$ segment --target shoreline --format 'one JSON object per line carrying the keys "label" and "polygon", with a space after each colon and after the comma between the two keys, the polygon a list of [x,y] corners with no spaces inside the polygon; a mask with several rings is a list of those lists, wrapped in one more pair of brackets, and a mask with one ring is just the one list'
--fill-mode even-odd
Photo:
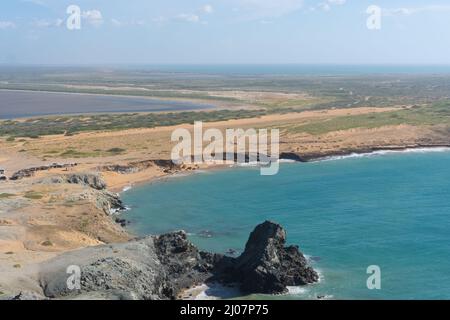
{"label": "shoreline", "polygon": [[[418,145],[416,146],[394,146],[386,148],[381,148],[375,147],[369,152],[336,153],[333,155],[329,155],[311,158],[306,161],[293,161],[289,159],[279,159],[281,160],[290,160],[283,163],[310,163],[333,160],[343,160],[354,157],[352,155],[361,156],[368,156],[383,155],[397,153],[399,154],[412,152],[423,153],[446,152],[450,152],[450,145]],[[224,286],[219,283],[211,282],[207,282],[197,284],[183,290],[178,294],[177,298],[184,300],[204,300],[231,299],[246,296],[238,291],[236,287],[230,286]],[[308,287],[290,287],[289,292],[282,295],[293,296],[304,294]],[[224,167],[206,168],[205,171],[220,170],[231,170],[242,167],[238,165]],[[166,176],[151,180],[150,184],[162,182],[171,177],[176,177],[178,174],[170,174]],[[331,299],[335,298],[332,296],[327,295],[323,297],[317,296],[316,300]],[[323,273],[316,269],[319,275],[319,283],[324,280]],[[199,172],[194,171],[186,174],[186,176],[190,176]],[[142,236],[150,236],[148,235],[139,235]],[[146,185],[144,183],[140,185]]]}
{"label": "shoreline", "polygon": [[[279,163],[309,163],[334,160],[342,160],[355,157],[359,157],[390,154],[414,152],[418,153],[443,152],[450,151],[450,144],[434,144],[432,145],[417,145],[382,147],[375,147],[371,148],[329,152],[320,154],[301,156],[295,153],[284,153],[290,155],[285,157],[280,157]],[[130,184],[122,184],[107,189],[119,194],[126,192],[134,188],[150,184],[162,182],[172,178],[181,178],[202,173],[201,171],[208,172],[220,171],[230,169],[250,167],[259,167],[258,163],[252,164],[247,163],[243,165],[235,163],[236,164],[223,164],[207,165],[199,169],[182,171],[173,173],[169,173],[159,176],[155,176],[142,179],[138,179]],[[127,188],[127,190],[122,189]]]}
{"label": "shoreline", "polygon": [[[109,245],[117,243],[121,243],[126,244],[141,238],[143,236],[135,234],[128,228],[115,221],[123,211],[112,215],[101,214],[92,218],[97,222],[92,235],[108,235],[109,239],[106,238],[100,242],[75,242],[67,247],[59,245],[50,234],[55,247],[45,248],[40,246],[21,249],[9,249],[7,241],[3,243],[3,251],[13,251],[16,253],[12,256],[7,255],[3,257],[3,261],[0,265],[0,270],[10,270],[11,266],[9,260],[16,261],[20,259],[24,269],[15,269],[5,280],[2,292],[12,293],[24,290],[24,286],[31,286],[21,283],[13,274],[21,274],[24,272],[33,274],[36,267],[52,259],[68,254],[73,251],[84,250],[90,248],[95,248],[101,245]],[[160,175],[151,175],[144,173],[146,179],[142,179],[142,172],[139,180],[137,176],[127,178],[127,182],[121,186],[119,193],[123,193],[123,187],[128,186],[134,187],[151,183],[158,183],[173,178],[188,176],[199,173],[199,171],[208,172],[216,170],[237,169],[233,166],[219,166],[204,166],[195,170],[182,170],[175,172],[166,172],[158,171]],[[435,152],[434,149],[439,148],[450,148],[450,146],[441,144],[433,144],[425,145],[422,144],[413,146],[398,146],[385,148],[373,147],[371,152],[364,152],[368,149],[359,150],[359,156],[364,154],[371,155],[378,151],[394,151],[401,152],[424,149],[424,152]],[[57,172],[53,171],[50,175],[38,175],[33,178],[25,178],[21,181],[11,181],[10,187],[15,188],[20,185],[23,187],[29,185],[35,186],[38,182],[49,178],[66,174],[62,171]],[[293,163],[312,162],[325,160],[331,156],[329,152],[328,154],[321,154],[315,157],[311,157],[306,161],[294,161],[285,155],[279,159],[289,160],[288,163]],[[74,186],[79,190],[86,190],[93,193],[93,201],[98,201],[98,196],[103,194],[88,187],[83,187],[78,185]],[[342,155],[350,156],[356,152],[352,150],[353,152],[343,151],[333,152],[333,155],[342,157]],[[13,230],[18,227],[26,227],[12,220],[12,225],[4,227]],[[73,207],[83,209],[83,204],[76,202]],[[44,238],[49,237],[48,231],[44,229],[43,234]],[[53,185],[54,190],[61,190],[60,185]],[[7,224],[9,219],[16,219],[12,216],[5,216]],[[105,192],[111,192],[114,188],[106,188]],[[18,241],[26,241],[19,236]],[[56,219],[61,219],[64,217],[58,215]],[[37,238],[38,244],[43,238]],[[83,233],[79,233],[78,237],[82,237]],[[121,234],[120,239],[115,237]],[[115,185],[116,191],[119,185]],[[97,173],[103,174],[100,170]],[[6,186],[3,182],[1,185]],[[64,224],[63,220],[59,221]],[[120,201],[120,194],[118,198]]]}
{"label": "shoreline", "polygon": [[[57,242],[57,230],[44,229],[40,230],[38,226],[32,227],[40,233],[32,234],[37,244],[32,247],[18,248],[17,246],[27,239],[19,235],[15,242],[3,242],[3,252],[12,251],[16,252],[13,256],[5,255],[0,266],[0,270],[11,270],[12,262],[20,258],[21,264],[28,269],[51,258],[59,256],[74,250],[95,247],[101,244],[126,243],[141,236],[135,234],[128,228],[123,226],[114,219],[120,217],[121,212],[111,215],[100,214],[100,209],[97,216],[97,211],[91,212],[95,216],[91,218],[93,224],[91,233],[75,233],[68,244],[61,244]],[[20,193],[40,185],[41,181],[47,181],[53,177],[92,172],[104,178],[108,185],[104,191],[119,193],[118,200],[125,187],[134,187],[149,184],[163,182],[173,178],[179,178],[216,170],[231,170],[236,169],[237,165],[206,165],[193,168],[193,166],[184,166],[174,169],[168,169],[167,160],[141,160],[134,163],[139,171],[132,173],[122,173],[107,171],[100,166],[90,163],[89,167],[85,164],[67,172],[62,169],[55,169],[38,173],[34,177],[26,178],[18,181],[4,182],[0,183],[0,194],[9,190],[16,190]],[[304,163],[320,161],[326,161],[333,157],[341,160],[354,155],[361,156],[369,156],[381,152],[408,152],[423,149],[423,152],[434,152],[438,149],[446,148],[441,151],[450,151],[450,144],[436,143],[425,144],[420,143],[406,145],[376,146],[353,149],[334,150],[330,152],[303,154],[292,152],[280,152],[280,162],[291,163]],[[76,201],[68,207],[58,205],[54,216],[62,231],[70,227],[65,222],[64,214],[57,213],[78,210],[81,218],[82,210],[89,210],[86,201],[81,199]],[[20,215],[25,214],[29,215],[30,208],[24,213],[11,211],[10,215],[6,207],[6,215],[0,216],[7,223],[12,223],[12,227],[4,227],[12,231],[18,228],[27,228],[29,224],[20,222]],[[80,185],[68,185],[70,192],[88,192],[92,194],[92,203],[95,203],[102,194],[88,187]],[[51,237],[53,244],[51,248],[42,247],[42,241]],[[57,185],[49,185],[59,192],[68,194]],[[123,167],[133,168],[132,163],[122,161]],[[81,239],[87,234],[90,242],[76,240]],[[22,201],[16,194],[10,201]],[[21,288],[22,284],[16,283],[10,287]],[[6,285],[10,282],[14,283],[18,280],[7,279]],[[148,167],[143,166],[139,168],[143,164],[154,163]],[[155,165],[155,161],[159,164],[163,163],[167,166]],[[43,187],[49,188],[44,182]],[[106,235],[106,239],[99,235]],[[15,273],[21,271],[13,269]],[[114,182],[110,187],[110,181]]]}

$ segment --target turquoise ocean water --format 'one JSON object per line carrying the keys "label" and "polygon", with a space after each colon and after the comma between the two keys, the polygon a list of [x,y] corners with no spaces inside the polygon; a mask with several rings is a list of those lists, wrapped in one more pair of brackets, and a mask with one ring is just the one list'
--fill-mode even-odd
{"label": "turquoise ocean water", "polygon": [[[282,164],[279,174],[271,177],[260,176],[258,168],[238,168],[200,173],[137,187],[123,193],[123,199],[131,209],[124,217],[132,221],[130,229],[137,234],[144,235],[183,229],[189,233],[192,241],[203,249],[224,252],[231,248],[241,252],[249,234],[256,224],[268,219],[278,222],[286,228],[289,244],[297,244],[304,253],[312,258],[313,265],[321,274],[321,283],[303,288],[296,293],[278,298],[289,299],[309,299],[323,294],[338,299],[450,299],[450,151],[407,153],[391,153],[307,163]],[[381,269],[381,290],[368,290],[366,268],[371,265],[378,265]]]}

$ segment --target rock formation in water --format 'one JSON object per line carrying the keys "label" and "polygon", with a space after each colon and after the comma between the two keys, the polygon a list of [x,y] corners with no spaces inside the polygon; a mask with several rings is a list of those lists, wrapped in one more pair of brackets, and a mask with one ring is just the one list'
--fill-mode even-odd
{"label": "rock formation in water", "polygon": [[[318,275],[309,265],[296,246],[285,247],[286,233],[280,225],[267,221],[257,226],[250,236],[243,254],[237,258],[200,251],[188,240],[185,232],[181,231],[158,236],[152,236],[126,243],[91,247],[66,253],[42,264],[39,278],[45,297],[52,298],[117,299],[175,299],[182,290],[209,281],[220,281],[226,284],[237,283],[244,293],[256,293],[277,294],[287,292],[286,286],[306,285],[318,281]],[[81,269],[80,290],[70,290],[67,285],[68,276],[67,271],[68,266],[77,266]]]}
{"label": "rock formation in water", "polygon": [[318,275],[308,264],[307,260],[299,250],[298,246],[293,246],[285,247],[286,237],[286,232],[280,225],[267,221],[262,224],[258,225],[250,235],[243,254],[236,259],[234,267],[233,277],[240,285],[241,290],[246,293],[266,293],[270,294],[279,293],[285,293],[287,290],[286,286],[297,286],[310,284],[318,281]]}

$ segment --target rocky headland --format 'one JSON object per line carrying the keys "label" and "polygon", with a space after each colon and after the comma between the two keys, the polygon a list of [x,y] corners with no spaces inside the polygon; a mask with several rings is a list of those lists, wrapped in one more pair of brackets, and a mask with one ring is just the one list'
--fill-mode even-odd
{"label": "rocky headland", "polygon": [[[310,284],[318,281],[318,274],[309,266],[308,262],[297,246],[285,247],[286,232],[280,225],[267,221],[256,227],[250,236],[242,255],[236,258],[218,254],[201,251],[188,240],[185,232],[181,231],[158,236],[151,236],[130,241],[126,243],[103,245],[67,252],[39,265],[37,278],[42,292],[21,292],[9,298],[23,299],[177,299],[182,291],[197,285],[210,282],[219,282],[225,285],[237,285],[243,294],[259,293],[268,294],[278,294],[287,292],[287,286],[298,286]],[[81,272],[79,280],[80,287],[74,289],[67,285],[71,274],[66,270],[75,265]]]}

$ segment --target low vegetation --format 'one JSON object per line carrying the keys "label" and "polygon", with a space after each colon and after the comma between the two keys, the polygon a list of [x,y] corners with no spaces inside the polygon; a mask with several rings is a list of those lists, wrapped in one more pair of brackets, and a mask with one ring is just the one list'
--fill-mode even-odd
{"label": "low vegetation", "polygon": [[297,133],[304,132],[315,135],[324,134],[330,132],[359,128],[376,128],[384,126],[405,124],[412,125],[427,125],[450,124],[450,102],[440,102],[430,106],[418,106],[397,111],[374,113],[350,116],[343,116],[331,118],[323,118],[315,120],[305,124],[292,125],[287,128],[288,132]]}
{"label": "low vegetation", "polygon": [[40,244],[43,246],[53,246],[53,244],[50,240],[46,240]]}
{"label": "low vegetation", "polygon": [[39,200],[43,198],[43,194],[35,191],[27,191],[24,195],[25,198],[33,200]]}
{"label": "low vegetation", "polygon": [[10,198],[15,196],[14,194],[6,193],[0,193],[0,199],[5,199]]}
{"label": "low vegetation", "polygon": [[[221,111],[201,112],[152,113],[103,114],[97,115],[62,116],[34,118],[23,120],[8,120],[0,123],[0,136],[6,136],[36,138],[40,136],[60,134],[71,134],[88,131],[103,131],[120,130],[138,128],[152,128],[160,126],[167,126],[176,125],[198,121],[208,122],[237,119],[258,117],[267,114],[267,110],[219,110]],[[68,154],[62,156],[70,156],[74,151],[68,150]]]}

